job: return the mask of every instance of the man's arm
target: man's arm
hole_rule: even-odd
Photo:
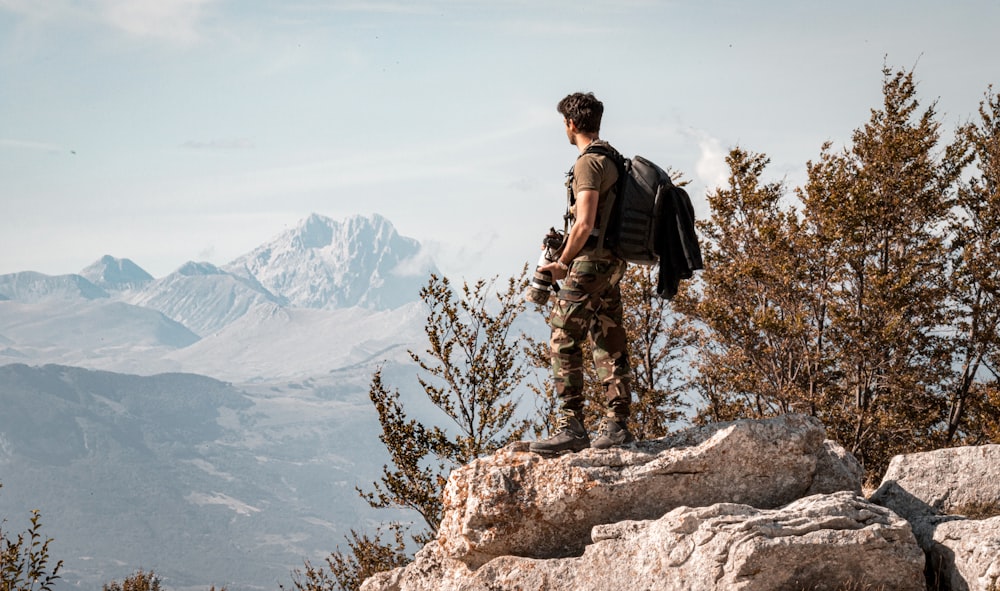
[[[576,194],[576,217],[571,228],[559,260],[568,266],[576,256],[581,251],[595,226],[599,192],[592,190],[583,190]],[[550,272],[556,281],[565,278],[568,273],[556,261],[543,266],[540,270]]]

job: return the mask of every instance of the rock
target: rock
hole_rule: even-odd
[[[758,509],[745,504],[721,503],[702,508],[678,507],[657,520],[627,521],[593,527],[592,542],[579,557],[544,560],[511,556],[498,557],[474,571],[465,563],[448,557],[439,542],[428,545],[409,566],[369,578],[361,591],[471,591],[520,590],[575,591],[591,589],[722,591],[833,591],[862,588],[922,591],[926,588],[923,573],[924,557],[907,523],[887,509],[874,505],[848,491],[834,494],[812,496],[775,510]]]
[[[927,552],[927,558],[930,569],[940,583],[939,588],[955,591],[997,591],[1000,587],[1000,516],[982,520],[954,518],[931,518],[914,524],[915,532],[919,532],[918,539]]]
[[[926,553],[930,572],[941,588],[956,591],[997,591],[1000,587],[1000,517],[971,519],[958,515],[943,515],[973,510],[1000,513],[1000,482],[996,466],[1000,465],[1000,445],[942,449],[930,452],[897,456],[893,458],[879,488],[872,496],[872,501],[891,509],[909,520],[920,545]]]
[[[942,449],[928,452],[896,456],[892,459],[879,488],[871,497],[874,502],[890,508],[908,519],[952,512],[977,505],[993,505],[1000,508],[1000,472],[996,469],[1000,464],[1000,445],[985,445]]]
[[[452,472],[444,493],[444,516],[439,529],[438,546],[446,556],[465,562],[472,570],[501,555],[540,558],[578,556],[591,541],[590,534],[593,526],[629,520],[657,519],[676,507],[736,503],[759,508],[775,508],[806,496],[845,490],[860,493],[862,470],[854,458],[826,439],[824,427],[813,418],[802,415],[787,415],[772,419],[713,424],[620,449],[591,450],[549,459],[527,452],[527,443],[515,444]]]

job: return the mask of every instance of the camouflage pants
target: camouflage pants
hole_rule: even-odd
[[[554,386],[563,411],[581,418],[584,401],[583,390],[583,358],[581,346],[588,335],[593,345],[593,357],[597,372],[605,390],[605,400],[609,416],[627,417],[629,413],[630,395],[628,387],[631,372],[628,361],[626,336],[622,321],[622,306],[619,282],[624,274],[626,262],[613,258],[608,260],[575,260],[559,292],[549,320],[552,332],[550,341]]]

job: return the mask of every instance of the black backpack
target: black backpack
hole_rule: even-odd
[[[679,280],[692,278],[694,270],[704,269],[695,227],[694,212],[690,197],[684,189],[674,185],[665,170],[640,155],[629,160],[606,144],[590,145],[585,151],[610,157],[618,169],[619,177],[610,207],[606,207],[600,225],[597,244],[630,263],[645,265],[660,265],[657,291],[660,296],[669,299],[676,294]]]

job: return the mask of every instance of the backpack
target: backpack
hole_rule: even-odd
[[[640,155],[628,160],[608,145],[590,145],[585,152],[600,154],[611,158],[618,170],[619,176],[610,207],[606,207],[601,220],[597,243],[599,248],[604,248],[630,263],[645,265],[660,265],[657,292],[659,296],[669,299],[675,296],[680,279],[691,279],[694,271],[704,268],[695,227],[693,206],[689,196],[683,188],[674,185],[666,171]]]

